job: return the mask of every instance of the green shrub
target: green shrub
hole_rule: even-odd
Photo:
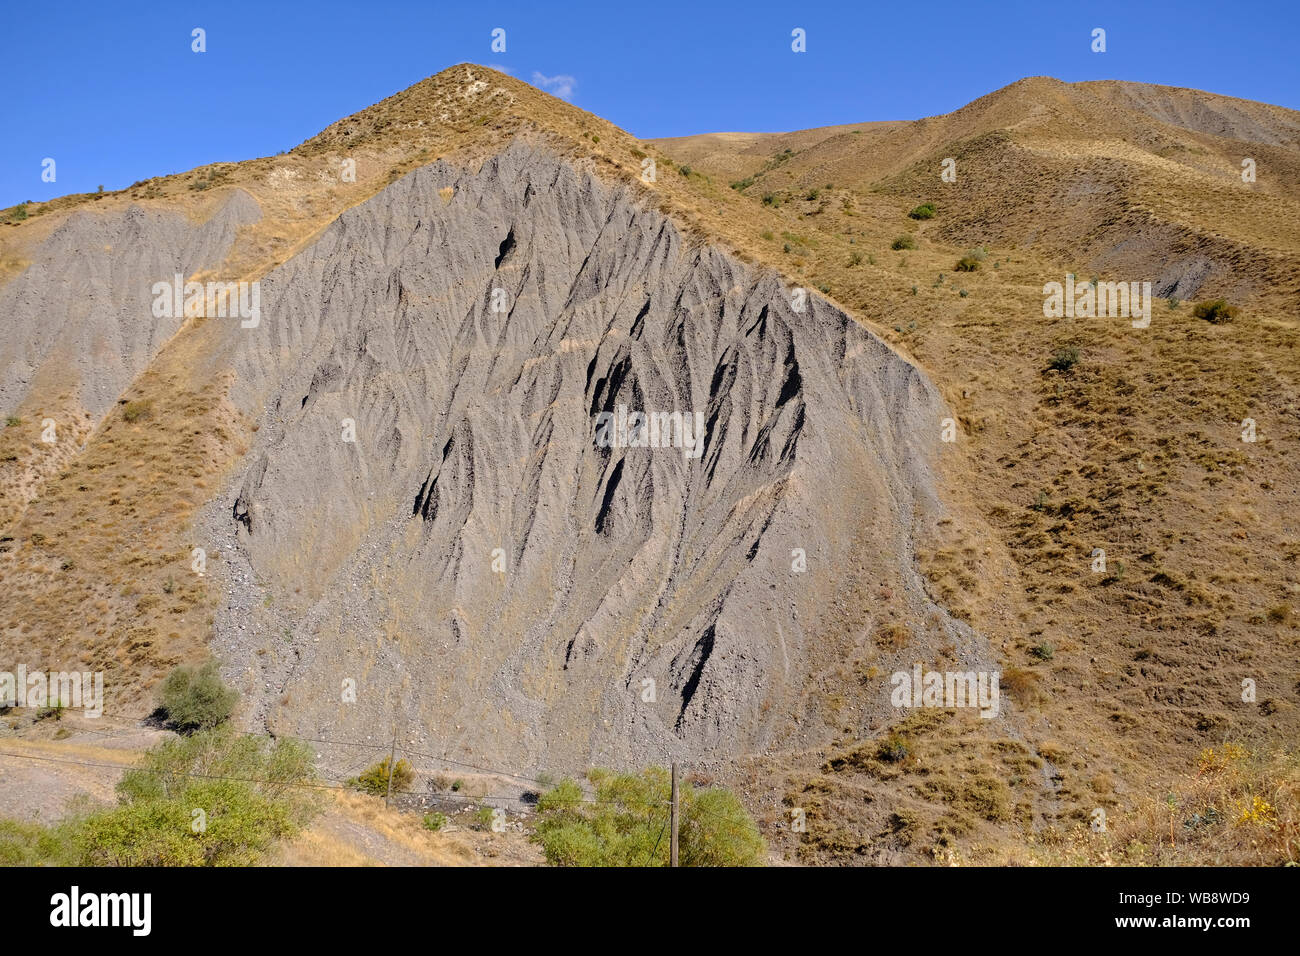
[[[903,761],[909,756],[910,752],[905,740],[897,734],[891,734],[879,743],[876,755],[879,760],[890,763],[898,763]]]
[[[142,418],[147,417],[151,409],[151,402],[145,401],[126,402],[123,412],[123,417],[126,422],[134,422]]]
[[[671,788],[669,771],[653,766],[638,773],[613,774],[595,770],[588,776],[596,787],[596,802],[584,802],[582,791],[576,782],[567,779],[540,797],[537,807],[538,820],[533,839],[541,845],[549,864],[560,866],[666,866],[669,862],[669,838],[667,831]],[[684,866],[760,866],[766,849],[757,827],[734,794],[721,788],[696,789],[688,782],[679,785],[679,863]]]
[[[679,169],[680,173],[685,177],[689,178],[692,172],[692,167],[689,165],[682,165]]]
[[[425,829],[434,832],[441,830],[448,822],[446,815],[440,812],[432,812],[424,815],[422,823]]]
[[[1043,642],[1029,649],[1029,654],[1040,661],[1049,661],[1054,657],[1055,651],[1054,645],[1049,642]]]
[[[18,865],[118,866],[244,866],[257,864],[278,840],[295,836],[320,808],[311,784],[314,779],[311,750],[293,740],[270,741],[223,727],[165,741],[147,752],[139,764],[126,772],[117,787],[119,804],[107,809],[78,809],[67,819],[50,827],[0,820],[0,863]]]
[[[1239,310],[1222,299],[1216,299],[1198,303],[1193,310],[1194,317],[1205,320],[1213,324],[1221,324],[1229,322],[1236,318]]]
[[[912,209],[908,214],[910,218],[918,220],[926,220],[934,218],[936,214],[936,209],[933,203],[926,202]]]
[[[15,416],[6,416],[5,423],[6,427],[14,427],[22,424],[22,420]]]
[[[913,236],[907,235],[901,235],[895,239],[891,245],[891,249],[896,250],[911,250],[916,248],[916,242]]]
[[[806,199],[809,201],[814,201],[818,199],[820,195],[820,190],[813,188],[806,195]]]
[[[349,785],[372,795],[386,795],[389,791],[389,757],[367,769],[358,777],[348,781]],[[414,780],[414,772],[406,759],[398,759],[392,773],[392,791],[400,793],[409,789]]]
[[[69,848],[60,828],[45,827],[40,824],[0,818],[0,865],[5,867],[60,866],[72,865]]]
[[[954,271],[959,272],[971,272],[978,271],[981,266],[979,259],[972,255],[966,255],[959,260],[954,267]]]
[[[228,720],[238,699],[238,693],[227,686],[221,678],[215,661],[210,660],[197,668],[179,667],[171,672],[162,684],[159,697],[159,708],[168,722],[180,733],[189,733],[214,727]]]
[[[1067,372],[1071,370],[1080,360],[1080,354],[1078,349],[1074,347],[1069,347],[1058,350],[1049,363],[1049,368],[1056,371]]]
[[[495,811],[492,807],[484,806],[478,809],[474,815],[475,824],[478,829],[491,830],[495,817]]]

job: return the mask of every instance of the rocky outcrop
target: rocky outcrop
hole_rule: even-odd
[[[533,767],[760,750],[788,731],[839,636],[816,628],[847,569],[870,562],[918,616],[929,608],[911,565],[915,517],[934,508],[929,467],[944,411],[926,376],[832,305],[812,295],[803,306],[777,278],[686,240],[669,220],[540,147],[517,141],[477,171],[439,163],[420,169],[342,216],[318,241],[263,282],[261,326],[226,330],[240,382],[233,396],[261,423],[246,468],[213,515],[267,594],[244,631],[221,619],[219,647],[248,670],[276,726],[354,737],[399,719],[407,737],[434,751],[481,755]],[[669,447],[633,447],[635,421],[620,433],[624,412],[663,413],[653,433]],[[272,674],[255,651],[282,632],[293,648],[284,671]],[[357,703],[342,699],[349,680],[357,686]]]

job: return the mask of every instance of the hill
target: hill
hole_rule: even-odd
[[[423,750],[535,772],[678,757],[737,786],[785,852],[811,860],[895,862],[952,853],[994,862],[1085,822],[1098,805],[1119,815],[1176,781],[1210,744],[1294,740],[1300,651],[1297,633],[1296,437],[1296,113],[1192,91],[1029,78],[942,118],[767,135],[716,134],[651,144],[502,74],[461,64],[342,121],[285,155],[143,181],[122,193],[57,199],[0,228],[0,308],[14,331],[0,351],[2,505],[0,649],[107,671],[113,712],[148,711],[151,687],[172,665],[215,650],[245,694],[250,725],[307,736],[400,723]],[[889,704],[890,674],[918,663],[937,670],[1001,670],[1007,695],[998,721],[953,709],[901,714]],[[1044,316],[1044,285],[1068,274],[1153,283],[1152,322]],[[193,281],[260,282],[258,326],[209,315],[147,319],[153,282],[179,271]],[[595,417],[620,407],[704,413],[702,454],[598,446]],[[1241,313],[1221,326],[1192,315],[1189,297],[1227,296]],[[43,329],[33,302],[54,301],[66,325]],[[809,834],[789,833],[789,809],[807,810]],[[898,740],[907,757],[882,760],[882,742]],[[1257,182],[1240,179],[1244,156],[1257,160]],[[929,221],[906,215],[925,201],[938,209]]]

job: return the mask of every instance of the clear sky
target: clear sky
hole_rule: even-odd
[[[1203,0],[1100,2],[969,0],[674,2],[611,0],[562,4],[375,0],[167,2],[1,0],[0,207],[97,188],[118,189],[138,180],[214,162],[248,159],[291,148],[337,120],[460,61],[491,64],[550,90],[644,138],[724,130],[778,131],[860,121],[915,118],[947,112],[1027,75],[1050,75],[1064,80],[1119,79],[1191,87],[1300,109],[1300,0]],[[806,30],[806,53],[791,52],[791,30]],[[194,27],[206,30],[206,53],[191,52]],[[491,52],[492,29],[505,29],[506,52]],[[1106,30],[1106,53],[1092,53],[1092,30]],[[41,181],[42,160],[56,159],[56,182]]]

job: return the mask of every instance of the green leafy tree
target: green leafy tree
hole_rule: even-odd
[[[226,685],[221,678],[215,661],[210,660],[197,668],[179,667],[171,672],[162,684],[159,696],[159,708],[178,732],[186,733],[213,728],[229,719],[238,699],[238,693]]]
[[[131,866],[246,866],[260,862],[277,841],[295,836],[320,808],[311,784],[314,777],[311,751],[295,741],[269,741],[223,727],[165,741],[146,753],[140,763],[125,773],[118,787],[119,805],[105,809],[84,807],[53,827],[0,821],[0,862],[18,865]]]
[[[597,790],[594,802],[585,800],[581,787],[574,780],[565,780],[540,797],[534,839],[541,845],[549,863],[558,866],[668,866],[671,781],[669,771],[661,767],[649,767],[639,773],[613,773],[594,769],[587,777]],[[761,864],[766,848],[757,827],[734,794],[722,788],[696,789],[688,783],[679,784],[679,863],[684,866],[749,866]]]

